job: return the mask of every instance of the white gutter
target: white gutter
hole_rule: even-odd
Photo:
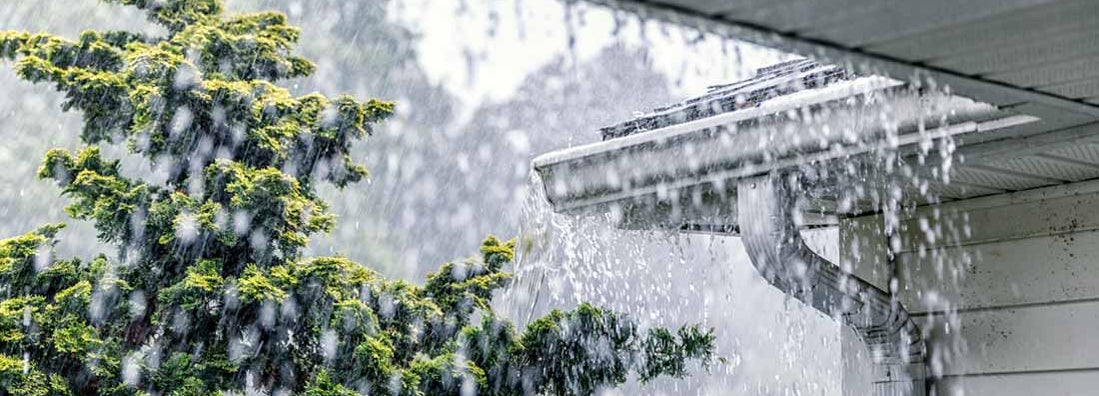
[[[558,212],[601,210],[599,206],[650,195],[666,199],[666,193],[704,185],[722,195],[725,181],[767,173],[775,170],[884,150],[905,150],[927,141],[944,137],[1010,127],[1035,121],[1035,117],[1005,113],[992,106],[965,98],[938,93],[920,94],[900,87],[895,80],[878,77],[863,77],[852,81],[801,91],[762,102],[759,106],[716,115],[698,120],[541,155],[532,162],[545,183],[547,198]]]
[[[694,121],[674,125],[656,130],[547,153],[536,157],[533,161],[534,168],[541,168],[556,163],[566,162],[605,152],[620,150],[654,141],[662,141],[689,134],[702,130],[723,126],[804,107],[808,103],[818,103],[831,102],[885,89],[901,86],[901,82],[880,76],[860,77],[848,83],[830,85],[819,89],[805,90],[768,100],[755,107],[722,114]]]
[[[557,210],[566,212],[630,199],[637,196],[657,194],[661,191],[682,189],[706,183],[715,183],[749,177],[783,169],[794,168],[801,164],[810,163],[817,163],[844,158],[880,149],[894,149],[899,146],[913,146],[926,139],[938,139],[972,133],[978,133],[1011,127],[1037,121],[1038,118],[1025,115],[1015,115],[982,122],[967,122],[935,130],[925,135],[908,135],[900,137],[894,142],[881,142],[875,145],[859,147],[841,151],[825,150],[800,156],[770,161],[751,167],[720,169],[693,177],[684,177],[652,186],[636,187],[612,193],[603,194],[589,198],[564,201],[550,199]],[[745,158],[761,158],[763,152],[749,152],[740,154]],[[540,169],[536,163],[535,169],[542,170],[553,164],[547,161]],[[548,190],[550,184],[545,179]]]

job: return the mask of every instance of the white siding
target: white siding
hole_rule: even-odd
[[[948,377],[942,379],[934,386],[939,395],[961,395],[1033,396],[1038,395],[1049,396],[1088,395],[1095,394],[1099,388],[1099,371],[1094,371],[1047,372],[1028,373],[1011,375],[995,375],[964,377]]]
[[[936,395],[1056,395],[1097,394],[1099,390],[1099,307],[1099,194],[1080,188],[1077,195],[1062,186],[1043,193],[1036,191],[923,208],[901,222],[892,269],[886,258],[890,240],[883,234],[879,215],[844,220],[840,232],[841,263],[881,286],[888,285],[890,277],[896,274],[898,297],[917,318],[930,346],[929,370],[938,377],[929,386]]]

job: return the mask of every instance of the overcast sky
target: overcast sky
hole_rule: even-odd
[[[618,42],[649,48],[653,57],[653,66],[668,75],[676,85],[672,90],[679,96],[687,97],[703,93],[708,85],[731,82],[751,76],[756,68],[775,63],[789,56],[777,51],[708,35],[700,37],[699,32],[653,21],[645,24],[644,33],[636,17],[621,15],[617,24],[613,14],[603,7],[576,2],[568,12],[564,2],[557,0],[464,0],[455,2],[434,0],[398,0],[393,3],[393,14],[423,36],[418,46],[421,63],[431,77],[462,96],[476,101],[486,99],[500,100],[506,98],[526,75],[560,54],[568,54],[582,61],[596,54],[602,47]],[[575,38],[570,50],[570,36]]]

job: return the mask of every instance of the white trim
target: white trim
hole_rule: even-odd
[[[579,208],[628,199],[632,197],[654,194],[660,189],[674,190],[709,182],[734,179],[767,173],[774,170],[797,166],[802,163],[826,161],[875,150],[893,147],[887,142],[883,142],[876,146],[863,146],[861,150],[837,152],[830,150],[825,150],[816,154],[768,162],[759,167],[748,169],[728,169],[696,176],[678,179],[673,182],[657,186],[634,187],[627,191],[620,191],[587,199],[569,200],[567,204],[562,202],[554,202],[555,209],[561,211],[571,211]],[[1037,121],[1036,117],[1024,115],[1016,115],[983,122],[966,122],[934,130],[925,135],[909,134],[898,139],[900,146],[912,145],[929,138],[935,139],[967,133],[988,131]],[[536,169],[546,166],[535,164]],[[552,161],[549,165],[557,163]],[[547,180],[546,185],[550,185]]]
[[[941,209],[957,209],[961,211],[968,211],[1001,207],[1043,200],[1094,194],[1099,194],[1099,180],[1089,180],[1080,182],[1070,183],[1001,194],[920,206],[912,211],[902,212],[901,219],[913,219],[928,214],[936,208]],[[871,213],[866,215],[852,216],[852,218],[877,215],[880,213]]]

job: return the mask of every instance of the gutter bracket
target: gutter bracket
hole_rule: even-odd
[[[739,180],[737,186],[737,212],[740,234],[748,256],[763,278],[782,291],[851,328],[867,346],[874,368],[874,395],[905,395],[922,396],[926,394],[926,363],[927,351],[921,332],[900,302],[889,293],[850,273],[812,251],[802,239],[798,225],[797,191],[787,174],[777,173],[771,175]]]

